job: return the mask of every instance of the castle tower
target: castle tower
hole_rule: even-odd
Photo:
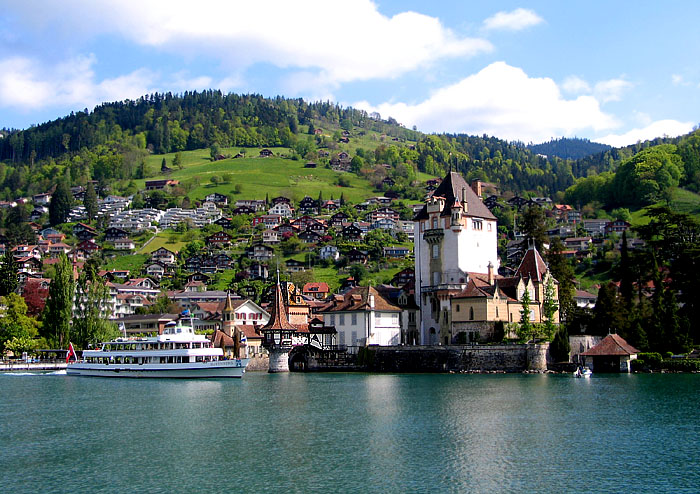
[[[425,205],[415,217],[415,244],[416,302],[421,310],[420,332],[422,345],[450,344],[451,324],[450,297],[466,288],[470,273],[488,274],[490,269],[498,270],[499,262],[497,251],[497,222],[495,217],[461,176],[455,172],[449,172],[440,185],[427,200]]]
[[[234,356],[237,358],[247,358],[247,347],[246,343],[242,342],[242,332],[235,324],[235,313],[230,293],[228,292],[224,308],[222,310],[222,330],[227,336],[231,337],[234,343]]]
[[[281,288],[279,280],[275,288],[275,295],[270,319],[266,325],[261,328],[263,336],[263,345],[269,352],[269,367],[268,372],[272,373],[283,372],[289,372],[289,364],[288,362],[289,352],[292,348],[292,337],[296,329],[288,320]]]

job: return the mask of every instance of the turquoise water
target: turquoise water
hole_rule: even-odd
[[[617,493],[700,492],[700,375],[614,375],[580,379],[559,375],[442,375],[280,374],[249,373],[241,380],[144,380],[81,378],[58,375],[0,375],[0,486],[7,493],[104,493],[333,492],[431,493],[454,492],[495,493],[528,492]]]

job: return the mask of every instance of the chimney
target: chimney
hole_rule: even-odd
[[[474,180],[473,182],[472,180],[471,188],[480,199],[482,198],[482,184],[480,180]]]
[[[461,193],[462,197],[461,202],[462,200],[462,206],[465,213],[468,213],[468,207],[466,189],[464,188],[462,188]]]
[[[488,281],[489,285],[493,285],[494,283],[494,277],[493,268],[493,264],[489,261],[487,268],[488,277]]]
[[[370,309],[374,310],[375,308],[375,300],[374,295],[369,295],[369,303]]]

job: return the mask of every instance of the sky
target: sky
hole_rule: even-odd
[[[665,135],[674,136],[689,132],[700,123],[700,28],[700,3],[695,0],[666,2],[638,1],[495,1],[448,0],[426,1],[309,0],[199,1],[171,0],[102,0],[22,1],[0,0],[0,128],[25,128],[109,101],[132,99],[154,92],[218,89],[228,92],[304,98],[310,101],[327,100],[381,114],[424,132],[484,134],[512,141],[539,143],[558,137],[579,137],[618,146]]]

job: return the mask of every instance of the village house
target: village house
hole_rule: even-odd
[[[325,299],[329,295],[330,291],[328,284],[324,282],[311,282],[305,284],[302,289],[302,294],[319,300]]]
[[[398,247],[393,246],[389,247],[383,247],[383,256],[387,258],[395,259],[399,259],[407,257],[411,251],[408,247]]]
[[[205,241],[206,245],[211,248],[224,248],[230,246],[233,238],[231,235],[223,231],[219,231],[221,232],[216,232],[206,238]]]
[[[302,272],[306,270],[304,262],[293,259],[288,259],[290,260],[285,261],[286,270],[291,273]]]
[[[346,255],[347,260],[349,264],[367,264],[369,257],[368,253],[365,251],[361,251],[357,249],[351,249]]]
[[[211,202],[215,204],[219,207],[223,207],[228,205],[228,196],[215,192],[210,194],[205,197],[205,201]]]
[[[339,259],[340,255],[339,251],[337,247],[333,245],[325,245],[320,248],[319,255],[320,259],[324,260],[329,259],[336,261]]]
[[[273,229],[267,229],[262,232],[262,242],[265,244],[269,244],[273,245],[279,243],[279,236],[277,231]]]
[[[348,291],[343,295],[335,295],[327,307],[321,310],[320,314],[324,316],[324,322],[330,326],[334,326],[338,332],[338,345],[349,347],[348,351],[352,353],[362,346],[373,345],[399,345],[401,337],[401,331],[399,317],[402,309],[386,300],[374,287],[357,287]]]
[[[171,265],[176,263],[177,259],[177,252],[174,252],[164,247],[160,247],[152,252],[150,256],[151,261],[160,262],[166,265]]]
[[[161,179],[158,180],[147,180],[145,183],[145,188],[147,191],[156,190],[162,190],[167,187],[171,187],[179,185],[179,180]]]
[[[299,203],[299,213],[303,215],[318,214],[319,210],[318,201],[314,199],[309,196],[305,196]]]
[[[281,216],[283,218],[292,218],[294,215],[294,209],[288,204],[283,202],[279,202],[272,207],[268,210],[268,214],[273,215]]]
[[[232,218],[224,217],[223,216],[220,218],[213,222],[215,224],[222,227],[223,229],[227,230],[232,228]]]
[[[274,228],[281,224],[282,220],[282,216],[274,214],[276,215],[263,215],[252,218],[252,226],[254,227],[259,224],[263,224],[267,228]]]
[[[619,220],[612,221],[606,224],[605,231],[606,235],[613,233],[617,234],[621,234],[626,231],[631,227],[630,223],[623,220],[617,219]]]

